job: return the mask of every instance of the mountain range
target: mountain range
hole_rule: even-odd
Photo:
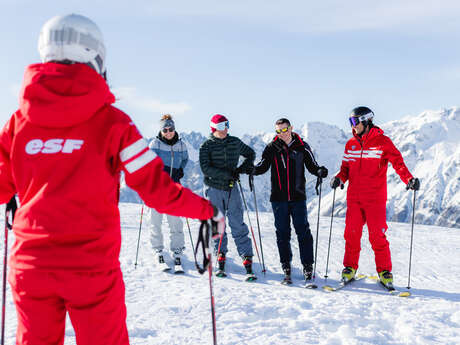
[[[460,228],[460,108],[454,107],[436,111],[426,111],[416,116],[409,116],[383,124],[376,123],[393,141],[396,147],[400,150],[411,173],[421,181],[421,189],[416,193],[415,214],[415,223]],[[308,122],[294,130],[310,145],[319,164],[327,167],[331,176],[339,170],[346,141],[351,137],[351,129],[348,133],[336,126],[320,122]],[[388,187],[387,220],[398,222],[410,222],[412,218],[412,206],[413,192],[406,190],[405,185],[391,167],[388,170]],[[203,180],[198,160],[199,146],[207,139],[203,134],[196,132],[184,132],[179,134],[186,144],[189,152],[189,162],[185,170],[185,176],[182,180],[183,185],[202,195],[203,187]],[[268,171],[265,175],[254,177],[258,211],[272,211],[269,200],[270,190],[270,177]],[[256,163],[260,160],[263,149],[274,137],[274,133],[245,134],[240,138],[257,152]],[[315,191],[316,177],[307,173],[307,198],[309,217],[317,217],[318,197]],[[331,216],[333,190],[329,186],[330,176],[322,184],[321,216]],[[334,216],[344,217],[346,213],[346,189],[336,191]],[[126,202],[140,202],[139,196],[122,182],[120,200]],[[242,186],[249,209],[254,211],[254,198],[248,187],[247,178],[243,175]]]

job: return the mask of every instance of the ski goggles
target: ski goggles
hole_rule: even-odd
[[[163,133],[174,132],[175,130],[175,128],[174,127],[171,127],[167,128],[163,128],[162,131]]]
[[[278,134],[289,132],[287,131],[289,130],[291,126],[289,126],[284,128],[279,129],[275,129],[275,132]]]
[[[229,128],[229,121],[223,121],[225,122],[213,123],[212,122],[211,127],[217,130],[222,131]]]
[[[362,115],[358,117],[349,117],[350,124],[352,127],[356,126],[360,123],[368,120],[373,118],[374,114],[371,112],[364,115]]]

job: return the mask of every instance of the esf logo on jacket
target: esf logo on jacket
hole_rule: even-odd
[[[60,152],[65,153],[70,153],[81,148],[84,142],[83,140],[75,139],[50,139],[44,142],[39,139],[33,139],[26,144],[25,149],[26,153],[33,155],[41,152],[45,154],[52,154]]]

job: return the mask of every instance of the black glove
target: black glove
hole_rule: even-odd
[[[183,178],[184,176],[184,172],[182,168],[179,168],[177,173],[177,177],[179,180]]]
[[[11,212],[11,217],[13,223],[15,215],[17,209],[17,205],[15,196],[13,196],[7,204],[6,206],[6,210]],[[10,222],[6,219],[5,221],[7,222],[7,228],[11,230],[12,228],[11,224],[8,223]]]
[[[245,169],[245,174],[250,175],[254,175],[255,171],[255,166],[253,165],[251,165]]]
[[[326,178],[328,174],[328,169],[323,166],[319,167],[318,166],[317,173],[316,175],[321,178]]]
[[[338,187],[342,185],[341,181],[338,177],[334,177],[332,180],[331,178],[330,185],[332,189],[336,189]]]
[[[238,181],[239,179],[239,175],[242,173],[241,168],[237,168],[232,171],[232,178],[234,181]]]
[[[409,189],[416,191],[420,189],[420,182],[418,178],[414,178],[410,179],[406,187],[406,190],[410,190]]]
[[[225,217],[219,209],[214,205],[212,205],[213,209],[213,216],[210,220],[211,222],[212,238],[215,238],[214,239],[222,234],[225,230]]]

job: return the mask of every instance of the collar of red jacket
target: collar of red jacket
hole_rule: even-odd
[[[380,128],[376,126],[372,126],[374,127],[370,128],[369,132],[361,137],[356,134],[354,130],[352,130],[353,135],[358,141],[362,142],[370,139],[377,136],[385,134],[384,133],[384,131]]]
[[[78,63],[69,65],[54,63],[42,63],[29,65],[25,72],[24,79],[19,101],[21,113],[31,122],[40,126],[53,127],[68,127],[84,122],[93,116],[102,106],[114,103],[115,99],[106,82],[99,74],[87,65]]]

